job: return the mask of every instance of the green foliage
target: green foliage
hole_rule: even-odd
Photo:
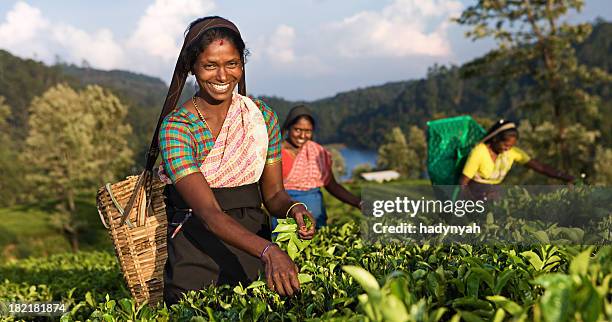
[[[364,164],[359,164],[354,167],[352,173],[352,180],[355,181],[362,181],[364,180],[361,176],[362,173],[369,172],[373,171],[373,167],[368,163],[362,163]]]
[[[574,148],[568,141],[568,132],[573,124],[580,123],[593,126],[600,117],[600,99],[594,91],[597,84],[610,84],[612,77],[607,71],[597,67],[590,67],[579,62],[576,53],[576,45],[585,41],[591,32],[592,26],[587,23],[572,25],[562,18],[572,10],[580,11],[585,3],[581,0],[561,1],[526,1],[481,0],[476,4],[467,8],[456,21],[472,28],[465,34],[474,40],[493,37],[500,47],[474,62],[465,66],[466,75],[475,75],[489,74],[491,78],[499,79],[503,85],[511,81],[522,80],[531,81],[531,85],[521,88],[515,97],[518,101],[517,107],[533,111],[530,114],[537,116],[537,122],[550,121],[555,123],[555,133],[548,137],[550,146],[554,148],[558,157],[553,164],[557,168],[570,168],[568,163],[575,154],[570,150]]]
[[[564,170],[577,176],[581,173],[585,173],[588,175],[597,173],[594,167],[594,157],[598,148],[601,152],[601,146],[596,144],[597,139],[600,135],[600,131],[586,129],[582,124],[576,123],[566,127],[564,132],[562,138],[572,155],[572,157],[564,162],[566,167]],[[518,145],[522,148],[532,157],[548,164],[561,164],[562,155],[558,153],[558,149],[552,141],[556,134],[558,127],[549,122],[545,122],[538,125],[533,125],[528,121],[522,121],[519,126],[520,139]],[[523,174],[508,178],[515,182],[520,182],[524,184],[542,182],[542,177],[532,171],[519,171]],[[605,177],[602,173],[601,179]],[[554,183],[551,178],[549,182]],[[600,156],[605,159],[605,155]]]
[[[128,147],[125,137],[131,133],[131,127],[122,123],[128,110],[116,97],[97,86],[89,86],[78,93],[67,85],[61,84],[50,89],[41,96],[32,101],[29,121],[30,129],[22,157],[23,162],[29,165],[28,170],[27,182],[37,189],[38,195],[60,201],[57,221],[61,223],[61,227],[70,239],[74,249],[78,248],[78,232],[84,224],[76,215],[77,211],[76,195],[101,184],[112,180],[131,163],[132,152]]]
[[[14,162],[18,155],[17,146],[11,138],[10,133],[11,133],[8,121],[11,114],[11,109],[6,103],[4,97],[0,96],[0,176],[2,179],[0,182],[0,206],[9,206],[14,204],[18,201],[18,197],[24,188],[20,181],[23,175],[23,169],[18,162]]]
[[[529,79],[518,79],[504,82],[481,71],[469,79],[462,78],[462,74],[471,64],[462,66],[430,66],[426,78],[414,80],[395,82],[348,91],[331,97],[309,102],[285,100],[277,97],[262,97],[276,112],[282,122],[292,106],[304,103],[311,107],[318,121],[316,141],[323,143],[343,143],[349,146],[376,149],[381,144],[388,129],[399,125],[406,134],[412,124],[423,128],[428,120],[463,114],[492,119],[524,117],[535,119],[537,115],[530,110],[519,109],[525,89],[534,82]],[[134,165],[141,166],[168,87],[159,79],[122,71],[104,71],[61,64],[49,67],[39,62],[20,59],[0,50],[0,70],[6,71],[0,81],[0,95],[5,96],[12,109],[10,123],[18,145],[21,145],[26,133],[27,107],[33,98],[57,83],[66,82],[76,89],[87,85],[98,84],[110,90],[129,106],[127,121],[132,127],[134,133],[129,138],[129,144],[134,153]],[[610,72],[611,68],[608,51],[612,24],[599,20],[594,23],[593,32],[584,42],[575,45],[576,54],[580,63]],[[594,88],[589,94],[600,96],[598,113],[605,115],[612,113],[609,82],[593,82]],[[590,122],[580,120],[589,128],[612,128],[612,118],[601,118]],[[603,146],[612,145],[612,132],[606,131],[601,138]],[[181,98],[181,103],[193,93],[193,85],[188,82]],[[515,64],[511,60],[506,65]]]
[[[346,173],[346,168],[345,161],[341,154],[339,150],[333,147],[327,147],[327,148],[331,155],[332,159],[332,170],[334,177],[338,179],[339,178],[343,177]]]
[[[608,184],[608,185],[612,183],[612,148],[605,148],[601,146],[597,146],[595,153],[593,169],[595,175],[594,178],[593,183],[600,184]]]
[[[109,90],[120,99],[122,103],[129,107],[125,121],[133,128],[133,134],[127,137],[130,149],[134,151],[133,164],[142,167],[144,162],[145,154],[149,146],[168,88],[166,84],[160,79],[130,72],[117,70],[104,71],[61,64],[57,66],[66,77],[76,80],[69,83],[76,88],[81,88],[90,85],[99,85]],[[190,95],[186,97],[181,96],[180,104],[189,98],[192,93],[193,84],[188,83],[185,87],[184,94]]]
[[[12,128],[11,135],[16,141],[21,142],[24,140],[27,133],[27,126],[28,106],[34,97],[41,94],[50,87],[62,81],[66,80],[57,68],[47,67],[43,63],[28,59],[21,59],[12,55],[4,50],[0,50],[0,69],[2,72],[0,79],[0,96],[4,96],[11,108],[11,117],[8,121]]]
[[[404,178],[419,178],[425,170],[426,166],[426,141],[424,132],[416,126],[411,126],[408,138],[405,137],[401,129],[398,127],[393,128],[390,132],[386,134],[384,143],[380,147],[378,151],[378,156],[377,167],[380,169],[396,169]]]
[[[59,218],[56,203],[48,202],[38,202],[31,205],[15,206],[7,208],[0,208],[0,220],[2,224],[0,228],[0,262],[16,259],[21,259],[29,257],[45,257],[54,254],[67,252],[71,250],[70,243],[61,232],[61,225],[53,221]],[[78,220],[84,224],[83,229],[88,233],[79,235],[79,244],[81,250],[112,250],[112,243],[108,236],[108,232],[97,217],[94,194],[81,195],[76,199]]]
[[[406,139],[402,131],[399,127],[394,127],[390,132],[385,135],[384,143],[379,147],[378,152],[377,167],[384,170],[391,169],[398,171],[401,175],[405,177],[409,175],[411,165],[410,161],[414,161],[416,155],[413,150],[409,150]]]
[[[64,321],[92,319],[185,321],[193,319],[216,320],[302,321],[306,320],[445,321],[458,317],[468,320],[496,320],[501,316],[511,320],[570,321],[577,320],[590,321],[609,320],[612,272],[612,248],[608,246],[598,248],[573,246],[556,247],[544,246],[519,246],[512,248],[502,245],[446,245],[370,244],[359,238],[359,228],[355,223],[323,228],[309,247],[310,255],[297,255],[296,260],[301,272],[302,292],[291,298],[283,298],[268,289],[262,279],[248,285],[209,287],[197,292],[189,292],[180,303],[171,307],[138,305],[128,296],[114,254],[99,252],[57,255],[46,259],[32,259],[0,265],[0,273],[6,280],[0,284],[0,297],[19,301],[50,300],[64,301],[69,304],[69,312],[63,317]]]
[[[408,149],[413,151],[416,156],[416,162],[414,165],[414,169],[411,178],[422,178],[422,176],[425,172],[426,168],[427,154],[427,143],[425,133],[424,131],[416,126],[411,126],[408,133],[407,140]]]
[[[289,218],[287,219],[278,219],[278,224],[273,233],[278,234],[274,240],[274,242],[287,252],[290,258],[294,260],[295,258],[307,248],[311,241],[312,240],[303,240],[297,235],[298,226],[294,218]],[[308,229],[312,224],[307,218],[304,219]]]

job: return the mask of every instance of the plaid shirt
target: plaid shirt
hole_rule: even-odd
[[[162,123],[159,135],[159,142],[164,174],[170,178],[173,183],[192,173],[200,171],[200,166],[203,162],[215,143],[211,132],[199,118],[182,106],[169,114]],[[267,128],[269,141],[266,159],[266,164],[274,163],[281,160],[281,134],[276,113],[260,99],[252,99],[261,111]]]

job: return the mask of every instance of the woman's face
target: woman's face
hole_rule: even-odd
[[[509,136],[506,140],[498,142],[497,144],[492,147],[495,153],[499,154],[505,152],[509,150],[516,144],[517,140],[516,136]]]
[[[290,127],[288,132],[288,139],[290,143],[298,149],[302,147],[307,141],[312,139],[313,129],[313,125],[309,119],[305,117],[300,117],[297,122]]]
[[[204,99],[212,103],[216,103],[231,100],[233,90],[239,82],[243,73],[241,58],[239,53],[233,43],[226,39],[217,39],[210,43],[197,57],[192,69]]]

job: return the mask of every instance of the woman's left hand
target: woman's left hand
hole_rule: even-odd
[[[315,222],[314,218],[311,213],[307,210],[305,206],[301,204],[292,207],[290,214],[290,217],[294,218],[298,226],[298,234],[301,239],[305,239],[307,240],[312,239],[315,233]],[[304,217],[306,217],[310,220],[311,224],[310,228],[307,228],[305,223]]]

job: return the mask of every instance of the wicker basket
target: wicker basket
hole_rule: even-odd
[[[120,182],[100,188],[97,194],[97,205],[100,218],[111,236],[122,271],[131,293],[139,305],[147,301],[150,305],[155,305],[163,299],[163,270],[167,256],[166,240],[167,232],[167,222],[163,192],[164,184],[149,173],[145,172],[139,176],[131,176]],[[139,191],[129,215],[123,218],[123,209],[127,205],[140,177],[145,181],[149,180],[146,184],[140,185]]]

